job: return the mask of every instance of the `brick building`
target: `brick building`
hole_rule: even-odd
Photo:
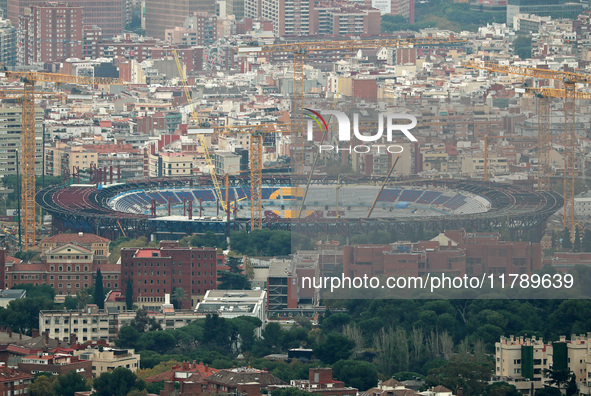
[[[332,396],[354,396],[358,394],[358,389],[345,386],[344,382],[333,379],[332,368],[309,368],[309,378],[306,380],[292,380],[289,387],[295,387],[301,390],[312,393],[329,394]],[[270,390],[286,387],[288,386],[271,386]]]
[[[50,372],[56,375],[65,375],[71,371],[75,371],[82,375],[88,379],[92,378],[92,361],[82,360],[77,357],[66,354],[57,353],[55,354],[31,355],[23,357],[18,365],[19,370],[26,373],[35,374],[42,372]]]
[[[84,11],[84,25],[95,25],[101,28],[103,37],[111,37],[121,33],[123,31],[126,15],[124,8],[125,0],[103,0],[99,1],[93,0],[77,0],[74,2],[68,2],[82,7]],[[7,16],[16,27],[18,24],[19,16],[24,14],[25,8],[34,5],[46,4],[47,0],[7,0]]]
[[[216,248],[179,247],[178,242],[160,241],[160,248],[123,248],[121,252],[121,284],[126,285],[129,278],[133,284],[133,301],[139,303],[164,302],[166,294],[172,294],[176,288],[182,288],[187,294],[191,295],[193,301],[199,301],[207,290],[217,289],[217,267],[218,257]]]
[[[41,255],[41,262],[25,263],[17,259],[7,258],[5,250],[0,250],[0,288],[11,288],[18,284],[49,285],[53,287],[58,295],[72,295],[83,289],[94,285],[97,269],[101,269],[104,287],[110,289],[120,288],[120,265],[108,263],[107,257],[109,240],[94,235],[81,233],[79,234],[59,234],[42,241],[41,246],[45,249]]]
[[[366,245],[344,246],[343,251],[343,271],[346,276],[415,276],[422,276],[428,273],[445,273],[452,276],[491,274],[526,273],[530,274],[542,267],[542,255],[540,243],[502,241],[498,233],[469,233],[449,230],[432,240],[415,243],[401,243],[389,245]]]
[[[33,6],[25,9],[25,13],[20,16],[19,27],[19,64],[28,65],[35,63],[59,62],[71,57],[82,58],[83,52],[83,7],[62,3],[47,3]]]
[[[30,385],[34,377],[33,375],[11,368],[4,366],[0,366],[0,396],[9,396],[23,394],[27,394],[29,385]]]

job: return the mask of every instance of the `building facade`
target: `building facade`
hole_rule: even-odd
[[[0,110],[0,175],[16,175],[17,171],[17,165],[16,160],[17,154],[16,150],[20,150],[22,146],[21,136],[22,128],[22,107],[2,107]],[[42,109],[36,107],[35,114],[35,171],[37,175],[42,175],[43,157],[43,122],[44,114]],[[22,151],[19,155],[19,161],[22,160]]]
[[[213,0],[172,0],[168,1],[154,0],[146,0],[145,5],[145,16],[146,36],[153,37],[160,39],[165,39],[165,29],[172,29],[177,26],[183,26],[187,15],[191,15],[195,12],[204,12],[212,15],[216,15],[216,2]]]
[[[92,372],[94,377],[97,377],[103,373],[111,371],[119,367],[124,367],[136,373],[140,367],[140,355],[135,353],[133,349],[125,349],[105,348],[101,350],[97,349],[88,349],[76,351],[73,354],[81,359],[93,362],[92,363]]]
[[[22,65],[29,65],[37,63],[47,63],[63,61],[68,58],[82,58],[83,52],[83,7],[61,3],[45,3],[24,8],[24,14],[19,17],[19,46],[20,50],[18,62]]]
[[[179,247],[178,242],[160,242],[160,248],[123,248],[121,252],[121,284],[126,285],[129,279],[133,287],[133,301],[140,303],[164,303],[166,294],[172,294],[176,288],[181,288],[189,295],[200,298],[209,290],[217,288],[217,249],[210,248]]]
[[[103,0],[99,1],[91,0],[77,0],[73,3],[84,8],[84,16],[83,25],[95,25],[101,28],[103,37],[108,38],[115,36],[123,32],[126,17],[125,8],[126,0]],[[19,20],[19,16],[24,14],[25,8],[35,5],[45,4],[48,0],[7,0],[8,17],[14,26],[18,26]]]

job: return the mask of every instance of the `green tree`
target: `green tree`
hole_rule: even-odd
[[[104,309],[104,303],[105,295],[103,283],[103,277],[100,268],[97,270],[95,282],[94,297],[94,304],[96,304],[99,308],[100,309]]]
[[[29,396],[57,396],[54,388],[58,378],[57,376],[52,376],[41,375],[36,377],[29,387]]]
[[[119,333],[115,343],[118,347],[125,348],[132,348],[137,349],[137,342],[141,335],[141,334],[134,326],[128,325],[130,326],[124,326],[120,329]]]
[[[355,345],[354,341],[350,340],[346,337],[336,332],[331,332],[315,345],[313,354],[322,361],[328,364],[333,364],[339,360],[344,360],[348,359]]]
[[[75,392],[85,391],[89,391],[90,387],[85,378],[80,374],[75,371],[71,371],[64,375],[60,375],[54,388],[57,395],[64,396],[74,396]]]
[[[573,396],[578,394],[578,388],[575,375],[571,375],[571,377],[567,385],[565,390],[566,396]]]
[[[513,46],[515,54],[519,56],[522,59],[526,59],[531,58],[532,46],[532,40],[531,36],[526,36],[518,36],[513,42]]]
[[[138,379],[136,375],[130,370],[119,366],[112,371],[103,373],[94,380],[94,385],[96,396],[125,396],[133,390],[137,390],[141,391],[145,389],[145,385],[143,381]]]
[[[514,385],[509,384],[505,382],[495,382],[485,387],[484,391],[483,396],[520,396],[522,395],[517,389]]]
[[[585,229],[583,237],[582,246],[582,250],[585,252],[591,252],[591,230],[587,229]]]
[[[465,394],[475,395],[482,394],[492,373],[492,366],[488,363],[483,363],[456,359],[448,362],[440,368],[430,370],[429,374],[426,378],[426,383],[431,386],[442,385],[453,391],[455,395],[461,387]]]
[[[242,261],[241,257],[233,256],[228,256],[226,264],[229,268],[229,271],[233,273],[240,273],[242,272],[240,268],[239,268],[242,263]]]
[[[125,294],[126,306],[127,310],[132,310],[133,308],[133,287],[131,278],[127,280],[126,285],[126,290]]]
[[[218,286],[218,290],[250,290],[250,283],[246,275],[241,274],[228,271],[224,271],[220,276],[219,280],[220,282]]]
[[[561,240],[562,248],[565,249],[570,249],[572,248],[572,244],[570,231],[569,229],[565,227],[563,231],[561,236]]]
[[[154,331],[162,329],[159,322],[154,318],[148,316],[148,312],[144,309],[137,309],[135,318],[131,321],[130,326],[140,333],[143,333],[147,331]]]
[[[175,288],[173,293],[172,296],[172,300],[174,305],[176,309],[183,309],[183,302],[188,301],[190,301],[190,298],[188,294],[184,289],[179,287],[180,288]]]
[[[374,365],[368,362],[353,360],[340,360],[333,365],[333,371],[335,378],[346,383],[344,385],[356,388],[361,391],[369,389],[377,385],[378,379],[377,371]]]
[[[562,394],[560,390],[556,388],[552,387],[546,387],[536,390],[536,391],[534,395],[537,396],[562,396]]]
[[[578,227],[576,227],[575,230],[575,234],[573,247],[573,251],[576,252],[580,252],[581,250],[582,243],[581,239],[581,235]]]

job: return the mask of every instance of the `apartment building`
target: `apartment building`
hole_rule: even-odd
[[[560,336],[558,341],[545,343],[543,339],[511,336],[507,337],[501,337],[500,341],[495,344],[495,357],[496,363],[494,381],[505,381],[516,386],[519,391],[527,395],[533,395],[537,389],[543,388],[549,380],[546,373],[547,369],[560,370],[567,369],[575,374],[580,394],[588,394],[591,390],[591,380],[588,379],[591,372],[591,334],[586,335],[571,335],[570,340],[565,336]]]
[[[88,379],[92,379],[92,363],[89,361],[79,359],[78,357],[67,354],[59,353],[53,354],[31,355],[23,357],[18,365],[18,369],[19,371],[35,375],[42,372],[48,372],[54,375],[65,375],[73,370]]]
[[[41,311],[39,315],[39,326],[40,332],[48,334],[50,338],[72,343],[76,341],[96,341],[101,340],[114,341],[120,329],[128,325],[134,320],[136,315],[136,311],[119,311],[112,306],[105,309],[99,309],[95,304],[89,304],[84,309],[76,310],[63,310]],[[140,306],[145,309],[149,310],[148,317],[155,319],[160,324],[162,329],[177,329],[185,326],[197,319],[206,315],[196,313],[192,310],[173,310],[161,311],[162,304],[148,303]]]
[[[16,150],[21,150],[19,154],[19,160],[22,160],[22,144],[21,138],[22,132],[22,107],[0,107],[0,175],[16,175],[17,171],[17,164],[16,159],[17,155]],[[35,108],[35,170],[37,175],[42,174],[43,158],[43,123],[44,113],[42,108]]]
[[[126,17],[125,7],[125,0],[103,0],[99,1],[93,0],[76,0],[75,5],[83,7],[83,25],[95,25],[101,28],[103,37],[112,37],[122,33]],[[19,16],[24,14],[26,7],[46,4],[48,0],[7,0],[7,15],[15,27],[18,26]],[[69,4],[71,2],[64,2]]]
[[[140,355],[135,353],[133,349],[118,349],[114,348],[90,349],[78,350],[74,351],[74,356],[78,356],[81,360],[87,360],[92,362],[92,372],[94,377],[97,377],[103,373],[111,371],[119,367],[123,367],[135,372],[139,370],[140,366]]]
[[[216,2],[213,0],[171,0],[167,1],[155,0],[146,0],[145,5],[145,20],[146,36],[153,37],[160,39],[164,39],[166,29],[172,29],[176,26],[182,26],[187,16],[197,12],[204,12],[212,15],[216,15]]]
[[[62,3],[49,3],[35,5],[25,8],[24,13],[19,18],[19,64],[26,65],[63,61],[68,58],[82,58],[83,50],[83,7]]]

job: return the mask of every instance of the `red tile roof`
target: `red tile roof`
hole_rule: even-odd
[[[31,379],[35,377],[30,374],[18,371],[19,370],[14,369],[4,366],[0,366],[0,382],[12,382],[16,380],[20,380]]]
[[[40,243],[55,243],[62,244],[75,242],[81,244],[86,244],[98,242],[110,242],[110,240],[101,237],[93,234],[88,234],[84,233],[81,235],[77,233],[72,233],[70,234],[57,234],[53,236],[44,239]]]

